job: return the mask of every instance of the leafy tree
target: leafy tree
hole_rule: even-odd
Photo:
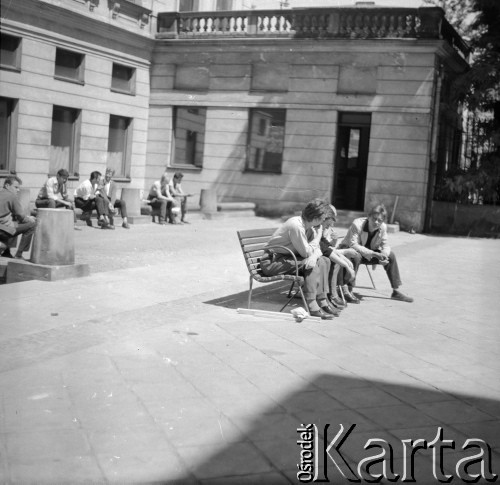
[[[455,79],[451,87],[452,103],[462,102],[470,112],[476,113],[486,138],[492,142],[490,152],[484,154],[479,163],[469,170],[453,169],[437,184],[435,195],[438,200],[452,200],[463,203],[475,203],[474,200],[479,200],[485,203],[495,204],[500,201],[500,0],[423,0],[427,3],[443,8],[447,19],[470,45],[472,50],[470,69]],[[481,143],[485,140],[477,140]]]

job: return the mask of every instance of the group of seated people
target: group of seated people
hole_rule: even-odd
[[[98,171],[93,171],[88,179],[82,182],[74,191],[74,202],[70,199],[67,188],[68,170],[60,169],[55,176],[49,177],[42,186],[35,201],[36,208],[65,209],[74,211],[75,207],[82,210],[81,219],[92,228],[92,211],[96,210],[99,226],[103,229],[115,229],[114,219],[119,208],[122,218],[122,228],[130,229],[128,218],[126,201],[117,197],[117,185],[113,179],[114,169],[107,168],[104,176]],[[0,256],[23,259],[23,253],[29,251],[36,223],[36,218],[26,213],[17,197],[23,181],[16,175],[10,175],[4,181],[4,186],[0,190]],[[183,174],[177,171],[171,179],[165,171],[160,181],[153,183],[148,196],[148,204],[160,211],[160,224],[165,225],[168,216],[168,222],[174,224],[189,224],[186,218],[187,208],[186,199],[193,194],[184,194],[181,184]],[[14,256],[9,252],[19,234],[21,239]],[[76,214],[74,214],[74,230],[81,230],[76,223]],[[178,214],[182,218],[177,221]]]
[[[391,295],[392,299],[412,303],[412,298],[399,291],[401,282],[397,260],[387,241],[386,210],[382,204],[377,205],[370,210],[367,217],[358,218],[353,221],[346,235],[339,245],[334,228],[336,217],[336,208],[321,199],[314,199],[306,205],[300,216],[292,217],[279,227],[268,242],[261,260],[261,271],[266,276],[295,273],[295,261],[286,248],[293,252],[304,279],[303,291],[310,315],[326,320],[330,320],[339,315],[347,303],[359,304],[361,300],[352,293],[360,264],[375,265],[383,265],[393,290]]]

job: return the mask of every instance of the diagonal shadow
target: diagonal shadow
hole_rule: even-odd
[[[287,296],[291,285],[289,282],[278,281],[264,286],[258,286],[253,288],[251,308],[266,311],[278,312],[286,302],[288,298]],[[244,308],[248,308],[248,290],[228,295],[207,301],[203,303],[231,309]],[[301,298],[297,295],[283,311],[288,314],[294,308],[303,307],[303,303]]]
[[[263,408],[258,416],[245,420],[240,417],[219,416],[219,425],[223,418],[228,422],[232,421],[240,430],[240,436],[226,436],[227,441],[221,448],[214,444],[193,450],[180,448],[179,453],[185,458],[198,458],[203,452],[210,454],[203,462],[191,465],[192,476],[165,483],[194,483],[213,484],[272,484],[299,483],[297,472],[301,449],[297,443],[300,439],[297,428],[303,424],[313,423],[318,427],[319,445],[318,478],[327,483],[354,483],[341,474],[333,462],[324,455],[324,446],[332,441],[342,425],[345,431],[355,424],[351,433],[342,435],[347,438],[338,451],[356,475],[360,460],[380,454],[381,448],[364,449],[368,439],[377,438],[388,443],[392,456],[393,472],[401,476],[404,472],[405,452],[401,441],[423,439],[438,446],[448,440],[452,440],[456,448],[444,447],[442,457],[433,462],[433,451],[429,448],[415,451],[412,468],[407,469],[406,482],[428,485],[442,483],[446,474],[452,476],[452,483],[465,483],[457,475],[456,465],[462,458],[477,454],[478,449],[462,450],[467,438],[483,439],[491,448],[491,470],[498,475],[500,462],[500,403],[496,400],[446,393],[430,387],[417,387],[333,374],[319,374],[304,387],[283,396],[275,406]],[[382,462],[371,466],[361,482],[366,483],[378,473],[383,473]],[[481,472],[480,463],[476,462],[467,468],[468,477]],[[333,451],[343,473],[349,476],[348,469]],[[395,483],[383,479],[378,483]],[[482,479],[475,483],[492,483]],[[204,433],[200,430],[200,443]],[[405,462],[410,465],[409,454]],[[442,427],[442,435],[437,434]]]

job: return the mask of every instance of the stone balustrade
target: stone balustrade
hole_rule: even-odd
[[[189,39],[235,37],[275,37],[333,39],[367,39],[414,38],[445,39],[465,58],[468,54],[470,49],[444,17],[443,9],[437,7],[405,8],[373,7],[338,7],[336,8],[311,8],[284,10],[247,10],[216,12],[164,12],[158,14],[158,31],[157,38],[168,38]]]

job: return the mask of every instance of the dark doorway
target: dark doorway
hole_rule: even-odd
[[[371,117],[371,113],[340,113],[339,118],[333,189],[332,199],[335,206],[339,209],[353,210],[360,211],[364,210],[364,205],[367,165],[368,159]]]

